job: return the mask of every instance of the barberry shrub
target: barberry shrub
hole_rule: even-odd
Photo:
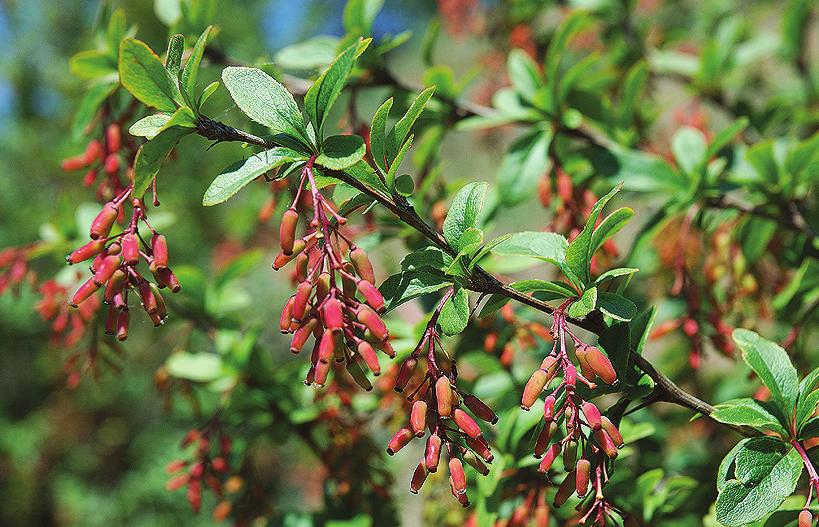
[[[433,505],[422,512],[409,504],[401,515],[425,514],[424,525],[720,525],[813,526],[819,505],[819,368],[815,368],[818,239],[815,188],[819,166],[819,76],[809,38],[816,6],[805,0],[767,6],[766,20],[749,20],[737,6],[700,11],[660,2],[481,2],[442,0],[421,44],[420,77],[407,65],[409,32],[383,36],[376,23],[383,1],[349,0],[341,13],[343,37],[317,36],[279,50],[271,60],[239,60],[216,0],[156,2],[156,13],[170,30],[167,42],[141,40],[125,13],[104,2],[93,48],[73,56],[70,69],[87,83],[74,123],[74,151],[62,161],[63,172],[78,173],[98,205],[78,214],[80,225],[0,252],[0,292],[35,286],[38,313],[51,324],[51,344],[70,351],[65,366],[68,387],[77,388],[85,374],[125,369],[140,347],[162,348],[163,358],[153,380],[170,408],[176,395],[190,402],[196,420],[169,458],[167,490],[183,492],[194,514],[207,507],[214,520],[250,524],[398,525],[396,481]],[[309,513],[281,500],[264,469],[267,449],[294,440],[312,451],[310,481],[322,483],[322,505]],[[434,59],[466,39],[482,40],[483,67],[457,80],[453,67]],[[180,211],[191,195],[207,209],[187,210],[206,224],[193,240],[177,236],[165,210]],[[66,272],[36,264],[56,276],[39,281],[32,262],[60,253],[71,266]],[[165,326],[133,346],[119,344],[146,325]],[[253,223],[239,239],[214,240],[235,230],[234,224]],[[159,203],[165,185],[177,189]],[[212,268],[201,262],[212,248]]]

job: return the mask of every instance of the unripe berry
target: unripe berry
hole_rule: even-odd
[[[496,424],[498,420],[498,416],[493,412],[489,406],[472,394],[469,394],[463,397],[463,404],[475,415],[479,418],[492,424]]]
[[[550,470],[554,463],[561,450],[561,446],[560,443],[554,443],[545,451],[544,456],[540,463],[538,467],[538,472],[546,474]]]
[[[478,424],[464,411],[459,408],[455,408],[452,412],[452,417],[457,426],[468,436],[476,439],[481,436],[482,432]]]
[[[575,485],[576,475],[574,471],[569,473],[560,485],[554,499],[554,506],[558,508],[564,504],[575,490]]]
[[[453,394],[449,379],[445,376],[441,376],[436,380],[435,387],[435,391],[438,414],[442,417],[449,417],[452,411],[452,402]]]
[[[110,304],[113,300],[115,295],[122,290],[127,277],[125,272],[121,269],[116,269],[107,283],[104,294],[104,301]]]
[[[568,472],[573,471],[577,456],[578,444],[576,440],[571,440],[563,443],[563,457],[564,469]]]
[[[67,263],[72,264],[79,263],[94,257],[101,253],[105,248],[105,240],[101,239],[96,239],[76,249],[66,257]]]
[[[414,435],[411,429],[407,427],[403,427],[394,434],[388,444],[387,451],[388,455],[392,456],[399,451],[411,441]]]
[[[551,394],[544,399],[544,418],[546,422],[551,422],[554,418],[554,409],[556,402],[555,395]]]
[[[383,312],[385,306],[385,302],[383,297],[379,290],[370,282],[366,280],[361,280],[356,284],[359,291],[365,299],[366,303],[372,307],[376,312]]]
[[[540,458],[546,450],[554,433],[557,429],[557,424],[554,422],[547,422],[541,430],[536,440],[533,453],[535,458]]]
[[[90,237],[94,240],[107,237],[113,225],[117,218],[119,211],[117,206],[111,202],[107,202],[92,222],[90,230]]]
[[[358,361],[350,360],[345,363],[346,369],[356,383],[357,384],[366,391],[371,391],[373,387],[372,385]],[[346,359],[342,354],[342,360]]]
[[[484,476],[488,475],[490,469],[477,457],[475,453],[470,450],[466,450],[463,454],[464,461],[471,466],[479,473]]]
[[[281,333],[288,333],[290,329],[291,322],[292,316],[292,307],[294,302],[295,296],[291,296],[286,303],[282,311],[280,318],[280,329]]]
[[[124,309],[120,311],[117,321],[117,328],[116,333],[117,339],[121,341],[125,341],[128,335],[129,321],[129,309]]]
[[[602,428],[610,437],[617,448],[622,448],[624,445],[624,441],[622,436],[617,427],[610,421],[608,417],[602,415],[601,420],[601,424]]]
[[[598,348],[592,346],[587,349],[586,360],[589,366],[594,372],[599,377],[607,384],[612,385],[617,381],[617,375],[609,358],[602,353]]]
[[[594,436],[599,446],[610,459],[615,459],[618,455],[618,451],[610,436],[605,432],[607,431],[601,429],[594,432]]]
[[[295,258],[306,248],[306,242],[302,239],[297,239],[294,243],[291,255],[284,254],[283,252],[278,254],[275,258],[272,266],[274,270],[278,270]]]
[[[541,369],[537,369],[533,373],[524,388],[521,401],[521,408],[528,411],[537,400],[540,394],[543,390],[548,380],[548,376],[547,372]]]
[[[319,349],[319,361],[323,363],[328,363],[333,357],[336,347],[336,342],[335,333],[331,331],[326,331],[321,338]]]
[[[557,369],[559,362],[558,358],[550,355],[544,358],[541,364],[540,369],[546,371],[548,377],[552,377]]]
[[[290,208],[283,213],[280,229],[280,233],[279,240],[283,255],[291,255],[293,252],[297,225],[299,217],[298,213],[294,208]]]
[[[356,247],[351,250],[349,256],[350,260],[353,265],[357,275],[364,280],[368,281],[370,283],[375,283],[375,277],[372,264],[364,250],[359,247]]]
[[[356,314],[358,321],[362,323],[373,335],[377,340],[385,341],[389,336],[386,326],[378,314],[369,307],[365,305],[360,305]]]
[[[299,353],[316,327],[318,326],[318,322],[315,318],[311,318],[296,330],[291,341],[290,347],[290,351],[295,354]]]
[[[324,362],[320,361],[315,364],[314,378],[314,382],[320,386],[324,386],[328,377],[330,366],[330,362]]]
[[[425,434],[427,410],[427,403],[422,400],[416,400],[412,406],[410,416],[410,426],[417,437],[421,437]]]

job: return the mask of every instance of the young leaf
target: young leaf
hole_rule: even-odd
[[[567,313],[571,318],[582,319],[594,310],[597,304],[598,298],[598,292],[596,287],[591,287],[585,291],[581,297],[570,305],[567,311]]]
[[[261,70],[255,68],[241,67],[226,67],[222,73],[222,79],[232,98],[243,112],[253,120],[268,127],[275,133],[281,133],[291,137],[305,146],[312,144],[308,138],[303,117],[292,95],[287,91],[285,87]]]
[[[173,79],[177,79],[181,68],[181,61],[184,50],[184,36],[180,34],[175,34],[170,38],[165,62],[166,69]]]
[[[77,77],[87,80],[92,80],[104,77],[110,77],[116,80],[117,69],[117,65],[106,52],[95,50],[89,50],[80,52],[72,56],[69,60],[69,67],[72,74]]]
[[[519,48],[516,48],[511,51],[507,60],[507,74],[515,90],[525,101],[529,102],[533,101],[537,92],[543,84],[542,76],[537,65],[528,54]]]
[[[614,268],[616,269],[611,269],[598,276],[594,283],[595,285],[599,285],[607,280],[620,276],[630,275],[640,271],[636,268]]]
[[[671,148],[676,161],[681,170],[687,174],[692,174],[706,163],[707,142],[704,134],[698,129],[688,126],[684,126],[673,135]]]
[[[406,139],[412,127],[423,111],[424,107],[435,91],[435,87],[430,87],[421,92],[415,99],[403,117],[396,123],[387,139],[387,155],[390,157],[395,157],[403,146]]]
[[[107,83],[96,84],[88,89],[82,99],[75,113],[71,128],[71,135],[74,140],[79,140],[86,132],[86,130],[94,120],[99,109],[106,99],[114,93],[119,86],[119,82],[109,82]]]
[[[462,288],[457,288],[455,293],[442,307],[438,321],[444,334],[449,335],[455,335],[463,331],[467,325],[469,320],[469,304],[467,291]]]
[[[770,391],[774,400],[786,416],[793,419],[797,401],[799,385],[797,373],[784,349],[774,343],[763,338],[754,332],[744,329],[736,329],[733,333],[733,339],[742,351],[742,357],[755,372]]]
[[[733,140],[735,136],[742,132],[747,127],[749,120],[745,117],[740,117],[727,127],[721,130],[713,139],[708,147],[705,157],[706,161],[716,155],[719,151]]]
[[[410,147],[411,147],[415,135],[410,135],[390,164],[389,169],[386,175],[386,187],[392,191],[395,191],[395,179],[399,168]]]
[[[362,160],[355,164],[344,169],[345,172],[368,187],[388,196],[389,193],[385,185],[367,162]]]
[[[145,104],[167,112],[174,112],[178,104],[178,89],[160,59],[144,42],[131,38],[126,38],[121,42],[119,56],[119,71],[121,84],[137,99]]]
[[[326,138],[321,146],[321,153],[316,159],[316,163],[332,170],[344,170],[361,161],[366,153],[366,146],[363,139],[359,136],[355,135],[336,135]]]
[[[622,229],[630,220],[634,215],[633,209],[627,207],[623,207],[614,211],[603,219],[602,221],[593,232],[590,247],[590,254],[592,255],[609,239]]]
[[[787,496],[793,493],[802,470],[803,464],[798,452],[781,441],[770,438],[753,438],[743,445],[735,459],[736,478],[726,481],[716,501],[716,520],[729,527],[739,527],[759,520],[778,508]]]
[[[323,134],[323,127],[326,116],[334,103],[341,93],[349,78],[355,60],[369,44],[372,39],[368,39],[353,44],[343,51],[330,65],[308,90],[305,96],[304,103],[307,114],[319,139]]]
[[[180,77],[180,82],[183,92],[190,104],[196,103],[194,110],[198,111],[201,104],[196,98],[195,91],[198,78],[199,69],[205,48],[213,26],[208,26],[199,37],[185,65]]]
[[[303,155],[293,150],[283,147],[276,147],[253,155],[228,167],[217,176],[205,192],[202,202],[204,206],[211,206],[224,202],[234,195],[243,187],[258,177],[275,168],[287,163],[304,160]]]
[[[177,126],[173,126],[163,130],[151,140],[141,146],[136,156],[134,164],[134,182],[133,197],[141,198],[149,187],[160,168],[162,163],[176,144],[181,138],[194,132],[192,128]]]
[[[550,169],[549,148],[554,137],[554,131],[550,128],[542,129],[538,128],[515,141],[504,157],[498,173],[498,187],[501,201],[507,205],[516,204],[532,197],[539,181]]]
[[[386,301],[386,311],[389,311],[408,301],[425,294],[437,291],[452,284],[441,275],[435,274],[429,272],[428,271],[407,271],[393,275],[383,282],[379,289]]]
[[[387,172],[386,155],[387,136],[386,125],[390,110],[393,104],[393,99],[389,98],[377,109],[373,117],[370,133],[370,146],[373,159],[378,167],[384,172]]]
[[[611,198],[619,191],[621,187],[617,186],[596,202],[590,214],[582,231],[568,246],[566,253],[566,262],[568,266],[580,279],[585,284],[589,283],[590,279],[590,269],[591,259],[593,252],[593,234],[596,222],[604,207]]]
[[[147,116],[134,123],[129,129],[129,134],[139,137],[145,137],[149,139],[152,139],[164,129],[170,121],[173,116],[169,114],[160,113]]]
[[[443,235],[450,246],[456,247],[461,236],[466,229],[477,226],[478,217],[483,207],[483,203],[488,189],[488,184],[484,182],[471,182],[460,189],[453,200],[443,224]]]

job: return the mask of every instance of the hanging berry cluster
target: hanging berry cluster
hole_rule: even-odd
[[[204,428],[192,430],[186,434],[181,445],[183,449],[195,445],[193,460],[186,460],[182,459],[171,462],[166,469],[169,474],[176,474],[167,483],[167,488],[172,491],[187,486],[187,499],[194,511],[198,512],[201,507],[203,485],[208,488],[218,497],[223,498],[223,481],[230,472],[229,458],[231,453],[231,440],[223,431],[217,418],[213,418]],[[229,501],[224,500],[219,503],[214,511],[214,516],[221,520],[225,518],[230,512],[232,505]]]
[[[11,288],[18,286],[23,282],[28,274],[29,269],[28,265],[30,247],[10,247],[0,251],[0,294]]]
[[[410,491],[417,494],[430,472],[437,472],[441,451],[445,451],[448,458],[449,480],[452,495],[465,507],[469,505],[466,489],[466,478],[463,462],[467,463],[484,476],[490,472],[485,463],[491,463],[494,457],[479,425],[465,409],[480,419],[495,424],[498,418],[488,406],[474,395],[460,392],[456,386],[457,371],[455,362],[442,346],[437,326],[437,321],[442,307],[453,294],[452,288],[445,295],[431,318],[419,343],[402,365],[396,379],[395,390],[402,393],[407,388],[420,361],[426,361],[426,371],[419,382],[409,393],[407,400],[412,402],[408,425],[397,431],[388,444],[387,453],[393,455],[415,438],[422,438],[429,429],[424,457],[415,470],[410,485]]]
[[[273,268],[278,270],[292,260],[296,260],[297,289],[287,302],[282,312],[280,326],[282,333],[293,333],[290,350],[297,355],[313,334],[314,340],[311,363],[305,383],[323,386],[327,380],[332,361],[344,362],[356,382],[368,389],[372,388],[358,363],[360,358],[376,376],[381,372],[376,348],[391,357],[395,356],[386,326],[379,314],[385,310],[384,298],[374,284],[375,280],[372,264],[364,251],[353,244],[339,229],[346,221],[322,194],[317,186],[313,168],[315,156],[309,159],[301,173],[298,190],[292,204],[283,215],[280,228],[281,251],[274,260]],[[313,212],[306,236],[296,239],[299,216],[298,208],[303,192],[309,186]],[[348,260],[344,257],[346,247]],[[355,297],[360,294],[361,302]]]
[[[83,153],[62,160],[62,169],[66,171],[73,171],[86,170],[82,185],[89,187],[97,181],[101,172],[103,176],[97,187],[97,197],[102,200],[108,197],[117,195],[124,191],[129,177],[121,177],[124,168],[126,173],[135,154],[135,146],[131,144],[124,145],[120,122],[112,122],[106,126],[102,138],[92,138],[87,144]]]
[[[91,265],[92,277],[79,287],[70,301],[72,306],[77,307],[85,302],[100,289],[104,289],[104,300],[109,306],[105,327],[106,333],[116,335],[119,340],[127,339],[130,318],[129,307],[129,295],[132,289],[136,292],[144,309],[155,326],[162,325],[167,315],[166,305],[159,289],[167,287],[173,292],[178,292],[182,287],[168,265],[168,250],[166,238],[153,228],[148,221],[144,201],[137,198],[131,198],[132,190],[130,185],[112,200],[106,203],[92,222],[90,229],[90,242],[78,248],[66,257],[68,264],[76,264],[93,258]],[[127,203],[132,206],[132,216],[121,234],[110,235],[114,225],[122,214]],[[147,281],[137,267],[142,259],[146,262],[156,283]],[[144,240],[137,229],[141,221],[152,234],[149,244]]]
[[[574,492],[582,501],[582,509],[586,511],[581,520],[582,524],[588,521],[603,526],[609,516],[620,512],[604,498],[603,489],[608,480],[611,462],[618,456],[618,448],[623,447],[623,439],[615,424],[600,412],[595,404],[584,399],[577,391],[578,382],[593,390],[596,377],[610,385],[617,383],[617,375],[609,359],[596,347],[587,345],[570,331],[565,312],[573,300],[568,300],[555,310],[551,332],[554,338],[553,348],[537,370],[532,374],[523,391],[521,407],[528,411],[544,390],[552,386],[552,381],[559,378],[559,382],[547,395],[544,401],[544,423],[535,443],[534,455],[541,460],[537,471],[547,474],[561,454],[567,475],[559,487],[554,502],[555,507],[561,507]],[[570,359],[568,349],[569,339],[574,348],[580,371]],[[566,434],[558,440],[561,423]],[[594,492],[587,495],[590,484]]]

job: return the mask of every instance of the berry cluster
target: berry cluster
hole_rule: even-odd
[[[70,309],[66,301],[69,295],[69,288],[52,279],[41,283],[38,289],[41,298],[35,307],[43,320],[51,321],[51,345],[69,348],[75,346],[83,336],[98,310],[100,306],[98,298],[94,297],[85,302],[77,310]]]
[[[426,370],[418,383],[409,392],[407,400],[412,402],[409,418],[409,424],[396,432],[388,444],[387,453],[393,455],[415,438],[422,438],[428,429],[430,434],[427,439],[424,457],[415,470],[410,485],[410,491],[417,494],[429,473],[437,470],[442,449],[446,451],[450,476],[449,481],[452,494],[465,507],[469,505],[466,489],[466,478],[463,462],[468,464],[484,476],[489,470],[485,463],[491,463],[494,457],[480,427],[467,410],[480,419],[493,424],[497,423],[498,417],[486,404],[472,394],[461,393],[456,386],[457,371],[455,362],[442,346],[437,327],[437,322],[440,310],[453,293],[451,288],[445,295],[431,318],[419,343],[402,365],[395,382],[395,391],[404,392],[413,378],[419,362],[425,360]]]
[[[229,458],[231,453],[231,441],[221,428],[217,419],[213,419],[205,427],[189,431],[182,441],[181,448],[185,449],[195,444],[194,457],[191,461],[182,459],[171,462],[167,467],[167,472],[175,475],[167,483],[168,490],[175,490],[187,486],[187,499],[194,511],[198,512],[201,507],[203,484],[219,497],[223,497],[223,481],[230,472]],[[231,512],[231,503],[223,500],[215,509],[214,514],[219,519],[223,519]]]
[[[83,186],[90,187],[98,178],[100,173],[105,174],[97,188],[97,197],[103,200],[105,196],[114,196],[125,190],[125,185],[123,181],[130,179],[121,177],[122,168],[128,167],[130,159],[133,155],[132,148],[123,148],[123,139],[120,123],[113,122],[107,126],[101,139],[95,138],[88,142],[83,153],[68,158],[62,161],[62,169],[66,171],[77,171],[85,169],[86,171],[83,181]]]
[[[533,348],[537,345],[537,338],[547,341],[553,340],[551,334],[546,326],[537,322],[522,320],[515,312],[515,308],[510,304],[506,304],[499,310],[500,320],[495,321],[487,317],[482,319],[479,323],[489,325],[489,329],[484,338],[484,350],[488,353],[495,353],[500,351],[499,360],[504,367],[510,367],[517,350],[525,350]]]
[[[68,263],[73,264],[92,259],[91,267],[92,277],[79,287],[70,302],[74,308],[85,302],[104,286],[104,300],[109,306],[105,327],[106,333],[115,334],[120,341],[127,338],[130,318],[129,309],[129,293],[133,289],[139,297],[143,307],[154,324],[159,327],[167,316],[165,303],[159,289],[166,287],[177,293],[182,287],[168,265],[168,251],[166,239],[148,223],[144,201],[136,198],[130,199],[132,210],[131,218],[126,227],[121,233],[111,236],[111,231],[129,200],[132,190],[130,185],[112,200],[106,203],[92,222],[90,229],[90,242],[78,248],[66,257]],[[148,282],[137,268],[141,259],[146,262],[156,283]],[[141,221],[152,234],[150,244],[143,239],[138,230]]]
[[[605,525],[606,519],[613,513],[622,514],[604,498],[602,490],[607,481],[611,461],[617,457],[619,448],[623,446],[623,439],[616,425],[591,402],[584,399],[577,389],[579,383],[593,390],[596,386],[594,380],[598,378],[610,386],[617,382],[617,375],[609,359],[596,347],[587,345],[570,331],[565,312],[573,300],[568,300],[555,310],[551,331],[554,341],[552,350],[525,385],[520,406],[528,411],[544,390],[549,390],[544,402],[544,422],[534,447],[534,456],[542,459],[537,470],[547,475],[560,455],[568,474],[559,487],[554,502],[556,507],[562,506],[574,492],[583,500],[582,504],[586,512],[581,519],[582,524],[589,520],[598,525]],[[572,343],[580,371],[570,359],[568,351],[568,340]],[[562,424],[565,431],[564,437],[557,439]],[[551,389],[552,381],[559,378],[559,382]],[[587,494],[590,484],[595,493]]]
[[[0,251],[0,294],[13,287],[20,285],[25,279],[28,274],[29,249],[24,247],[10,247]]]
[[[384,298],[374,284],[375,278],[372,265],[366,253],[341,232],[339,228],[347,222],[320,192],[315,181],[312,156],[302,171],[297,192],[292,204],[283,215],[280,228],[281,251],[275,258],[273,266],[277,270],[295,259],[298,284],[295,294],[290,297],[281,313],[280,326],[282,333],[293,333],[290,350],[298,354],[312,335],[314,339],[310,370],[305,381],[308,385],[315,383],[322,386],[327,382],[331,361],[344,362],[355,381],[367,389],[372,389],[359,363],[359,358],[377,376],[381,371],[376,351],[380,350],[392,358],[394,355],[386,325],[379,315],[385,308]],[[300,238],[296,237],[299,215],[297,208],[303,190],[309,185],[313,212],[306,235]],[[357,293],[363,302],[356,298]]]

